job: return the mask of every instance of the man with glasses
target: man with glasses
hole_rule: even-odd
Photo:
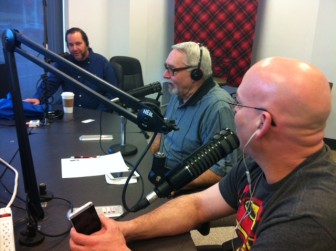
[[[168,84],[169,91],[172,95],[165,113],[165,117],[176,122],[179,130],[170,132],[166,135],[158,135],[152,148],[152,153],[161,152],[166,156],[165,171],[176,167],[192,153],[200,147],[207,143],[217,133],[221,130],[228,128],[235,132],[234,115],[227,102],[234,102],[233,98],[212,79],[212,72],[211,57],[207,48],[201,44],[193,42],[186,42],[173,45],[164,65],[165,70],[163,75]],[[196,189],[207,187],[216,183],[236,164],[241,152],[238,149],[220,161],[184,188]]]
[[[263,108],[249,106],[243,105],[240,103],[238,98],[236,98],[236,102],[232,103],[233,102],[228,102],[228,103],[231,107],[231,109],[235,111],[235,109],[244,108],[249,108],[258,110],[263,111],[269,112],[269,111]],[[273,119],[272,118],[271,124],[272,126],[276,126],[276,125]]]
[[[190,231],[201,223],[237,213],[235,230],[238,236],[236,240],[229,243],[230,250],[286,250],[290,251],[305,250],[335,250],[336,244],[336,192],[336,163],[332,160],[330,148],[324,143],[325,128],[331,109],[331,94],[328,80],[320,70],[310,64],[294,59],[276,57],[265,59],[257,63],[247,71],[237,92],[238,102],[235,106],[235,122],[241,150],[248,155],[218,183],[207,189],[200,192],[182,196],[168,202],[151,212],[129,221],[118,222],[101,217],[103,230],[91,236],[86,236],[71,230],[70,246],[72,250],[98,250],[102,247],[111,250],[129,250],[126,243],[135,240],[175,235]],[[221,245],[217,250],[224,250]]]

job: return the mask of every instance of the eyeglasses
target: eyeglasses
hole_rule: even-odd
[[[271,113],[266,109],[262,108],[249,106],[243,105],[237,102],[238,103],[226,102],[227,103],[230,105],[232,110],[236,109],[234,108],[236,107],[240,107],[253,109],[257,110],[264,111],[268,112],[271,116],[272,117],[271,124],[272,126],[276,126],[276,124]]]
[[[188,69],[195,67],[193,66],[187,66],[178,68],[170,67],[169,65],[165,63],[164,66],[166,70],[168,70],[171,76],[174,76],[176,72],[182,71]]]

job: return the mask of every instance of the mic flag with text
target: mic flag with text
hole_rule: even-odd
[[[218,133],[206,144],[198,149],[190,155],[186,159],[182,164],[169,171],[164,177],[164,181],[155,187],[153,191],[150,193],[131,209],[132,212],[135,212],[146,207],[158,198],[167,197],[174,191],[176,191],[183,187],[195,179],[217,162],[232,152],[239,147],[239,139],[230,129],[226,128]]]

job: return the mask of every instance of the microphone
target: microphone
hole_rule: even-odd
[[[147,96],[147,95],[159,92],[162,90],[161,83],[157,81],[158,82],[151,83],[147,85],[128,91],[128,94],[137,98]]]
[[[239,147],[239,139],[230,129],[226,128],[225,130],[222,130],[213,137],[213,139],[203,146],[199,148],[194,152],[188,156],[184,162],[168,172],[164,177],[162,182],[155,187],[154,190],[136,204],[130,211],[135,212],[146,207],[158,198],[166,197],[171,194],[172,191],[176,191],[183,187],[199,176],[213,165]]]

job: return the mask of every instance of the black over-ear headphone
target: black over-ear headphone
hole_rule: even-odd
[[[200,56],[197,68],[192,70],[191,73],[191,79],[195,80],[196,81],[200,80],[203,76],[203,73],[200,67],[201,67],[202,58],[203,50],[203,44],[201,43],[197,44],[199,45],[200,51]]]

